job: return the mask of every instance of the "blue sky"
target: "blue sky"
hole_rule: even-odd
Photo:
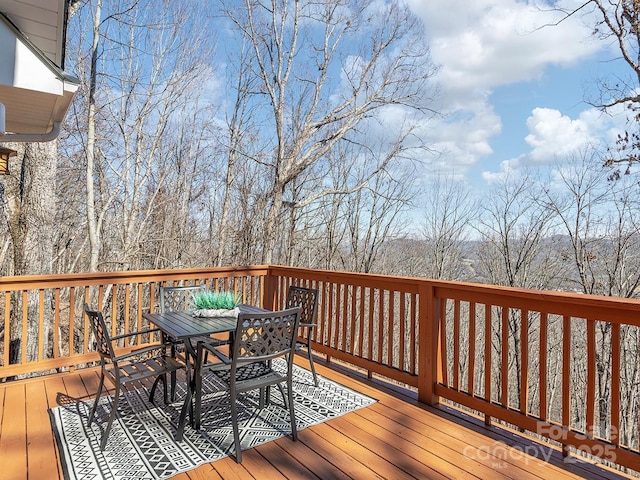
[[[610,44],[591,37],[590,18],[577,15],[554,27],[540,27],[558,20],[558,13],[537,9],[542,2],[507,0],[409,0],[410,7],[425,21],[427,37],[434,61],[442,67],[438,78],[443,87],[443,112],[447,115],[432,126],[431,140],[441,154],[435,165],[477,186],[488,185],[507,172],[529,166],[546,167],[557,164],[558,158],[569,155],[588,144],[601,144],[613,140],[624,124],[624,115],[604,115],[583,101],[598,77],[609,77],[615,73],[628,76],[629,69],[619,61],[611,61],[619,54]],[[564,0],[556,3],[569,8],[581,5],[582,1]]]

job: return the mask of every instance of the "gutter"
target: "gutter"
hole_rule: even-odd
[[[15,142],[19,143],[28,142],[46,142],[51,141],[57,138],[61,130],[61,122],[55,122],[52,128],[49,132],[42,134],[24,134],[0,133],[0,142]]]

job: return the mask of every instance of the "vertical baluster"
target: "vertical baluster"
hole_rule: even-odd
[[[440,334],[441,361],[442,369],[442,381],[444,385],[448,387],[450,386],[448,378],[448,367],[447,342],[447,336],[446,327],[447,323],[446,318],[446,309],[447,299],[441,298],[439,304],[440,310],[439,314],[440,324],[439,330]]]
[[[539,355],[539,403],[540,407],[539,416],[542,421],[546,421],[548,408],[547,401],[547,345],[548,341],[547,337],[548,331],[548,312],[540,312],[540,332]]]
[[[611,327],[611,351],[612,359],[611,366],[612,372],[611,379],[611,419],[609,435],[609,440],[616,446],[620,446],[620,324],[614,323]],[[606,433],[602,432],[603,436]]]
[[[69,293],[69,314],[68,318],[69,332],[69,355],[75,355],[75,311],[76,291],[76,287],[71,286]],[[82,318],[84,319],[84,314]]]
[[[328,305],[326,292],[327,284],[323,282],[318,285],[319,299],[318,298],[317,317],[318,326],[317,330],[316,337],[320,343],[325,344],[325,334],[327,321],[326,320],[325,310]]]
[[[378,329],[378,350],[377,361],[381,364],[383,360],[384,330],[384,291],[378,288],[378,311],[377,309],[378,317],[377,321]]]
[[[388,348],[387,355],[387,366],[393,366],[393,357],[395,342],[396,335],[394,335],[395,331],[396,318],[395,315],[395,292],[389,289],[388,293],[389,301],[388,300],[387,317],[388,324],[387,327],[387,344]]]
[[[369,323],[368,344],[368,360],[374,360],[373,349],[374,325],[374,300],[375,302],[374,290],[372,287],[368,287],[369,293],[368,316]]]
[[[417,313],[417,294],[413,293],[410,297],[411,306],[410,307],[411,314],[410,319],[410,373],[417,374],[416,358],[417,356],[417,331],[419,320]],[[426,298],[421,300],[426,303]],[[431,347],[429,345],[429,351],[431,351]]]
[[[595,369],[596,355],[596,340],[595,321],[587,318],[587,391],[586,414],[585,433],[589,436],[594,436],[595,420],[595,401],[596,373]]]
[[[20,341],[21,343],[20,349],[21,355],[21,363],[26,365],[27,361],[27,345],[29,340],[28,335],[28,310],[29,306],[28,301],[28,291],[24,290],[22,293],[22,332]]]
[[[492,388],[491,380],[492,362],[492,306],[489,304],[485,304],[485,318],[484,353],[484,398],[487,402],[491,402]],[[485,413],[484,421],[486,425],[490,425],[491,421],[491,417]]]
[[[404,292],[399,292],[399,300],[400,304],[399,309],[399,364],[398,366],[401,371],[405,371],[405,350],[406,320],[406,296]]]
[[[142,322],[142,318],[143,288],[143,284],[138,283],[137,288],[137,298],[136,319],[136,323],[138,331],[143,329]],[[136,338],[136,344],[139,344],[140,341],[139,338]],[[155,287],[150,290],[155,290]]]
[[[111,312],[112,310],[111,317],[112,321],[111,322],[111,336],[117,335],[118,314],[117,307],[117,293],[118,285],[113,285],[111,292],[112,293],[111,298]]]
[[[342,336],[341,342],[342,350],[346,352],[348,351],[348,340],[347,336],[348,326],[348,310],[349,304],[348,300],[349,286],[347,285],[342,285],[342,304],[341,313],[342,321],[341,338]]]
[[[509,400],[508,396],[509,390],[509,379],[508,377],[509,371],[508,367],[509,363],[508,359],[509,343],[509,328],[508,324],[509,308],[502,305],[501,326],[501,403],[503,406],[508,408],[509,404]]]
[[[521,356],[520,399],[519,397],[520,408],[520,412],[527,414],[528,410],[528,370],[529,366],[528,357],[528,324],[529,312],[526,308],[521,311],[521,329],[520,334]]]
[[[359,285],[358,290],[359,321],[359,355],[365,359],[364,346],[365,317],[365,287]]]
[[[124,330],[126,334],[132,331],[130,327],[130,311],[131,305],[130,298],[131,290],[130,285],[128,282],[125,286],[124,312]]]
[[[474,382],[475,378],[476,334],[476,302],[470,302],[469,309],[469,344],[468,353],[469,357],[468,368],[468,381],[467,390],[470,395],[475,396],[475,387]]]
[[[53,306],[54,310],[53,325],[53,343],[54,341],[53,350],[53,358],[59,358],[59,345],[61,345],[59,332],[60,328],[60,289],[55,287],[53,294],[54,303]]]
[[[453,333],[453,388],[458,391],[460,387],[460,381],[459,377],[460,373],[460,303],[458,299],[454,299]]]
[[[357,317],[356,313],[357,309],[357,286],[353,285],[350,287],[351,291],[351,304],[350,313],[347,318],[349,319],[350,325],[350,336],[351,346],[350,353],[355,356],[358,346],[358,340],[356,337],[356,325]]]
[[[44,289],[40,289],[38,295],[39,295],[38,306],[39,304],[38,313],[38,345],[37,360],[41,362],[44,358],[44,348],[45,338],[44,317],[45,310],[44,293]]]
[[[571,318],[565,314],[563,317],[563,340],[562,363],[562,424],[568,428],[570,427],[570,369],[571,347]],[[567,446],[563,444],[563,456],[569,456],[569,450]],[[562,439],[553,439],[557,441]]]

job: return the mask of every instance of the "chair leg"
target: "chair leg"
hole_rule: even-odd
[[[155,380],[153,384],[150,392],[149,399],[150,403],[154,404],[155,406],[154,400],[155,392],[158,384],[161,380],[163,382],[164,402],[167,403],[167,399],[168,399],[167,395],[166,374],[162,374],[164,375],[158,375]]]
[[[297,442],[297,430],[294,406],[293,387],[291,379],[291,373],[289,379],[287,383],[288,396],[289,400],[289,407],[290,417],[292,436],[293,440]]]
[[[113,404],[108,423],[103,434],[100,446],[100,449],[104,451],[110,431],[113,421],[117,413],[118,404],[119,400],[120,392],[120,385],[116,384],[113,400]]]
[[[238,422],[237,401],[235,393],[230,395],[232,424],[234,439],[234,445],[236,461],[238,464],[242,463],[241,449],[240,445],[239,430]]]
[[[171,372],[171,402],[175,401],[175,396],[177,380],[177,373],[175,370]],[[171,342],[171,347],[170,352],[171,358],[176,358],[176,347],[174,342]]]
[[[99,400],[101,396],[102,390],[104,383],[104,372],[102,371],[101,373],[98,390],[92,407],[89,416],[87,424],[87,426],[90,426],[94,416]]]
[[[200,371],[194,371],[195,379],[194,378],[195,386],[195,406],[191,405],[192,417],[192,423],[194,423],[194,428],[199,431],[201,424],[201,420],[202,386],[202,376]]]
[[[281,383],[278,383],[277,386],[283,398],[284,406],[286,410],[288,407],[288,402],[287,397],[288,397],[285,393]]]
[[[167,376],[166,372],[162,375],[163,391],[163,400],[165,404],[168,404],[168,391]]]
[[[179,419],[178,427],[175,438],[176,438],[176,441],[182,441],[183,437],[184,430],[184,426],[186,421],[187,411],[191,407],[192,409],[192,392],[191,385],[187,384],[187,390],[184,401],[181,411]],[[191,410],[192,414],[192,422],[193,420],[193,410]]]
[[[307,340],[307,352],[309,360],[310,366],[313,376],[314,379],[314,383],[317,388],[318,384],[318,381],[314,363],[313,358],[311,346],[311,332],[309,332],[309,336]]]
[[[170,375],[171,377],[171,401],[174,402],[175,400],[175,396],[177,380],[177,373],[174,369],[174,371],[172,371]]]

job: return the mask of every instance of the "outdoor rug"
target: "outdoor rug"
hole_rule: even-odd
[[[49,411],[66,479],[164,479],[232,454],[233,441],[228,394],[214,376],[206,376],[207,384],[202,389],[209,394],[203,396],[201,431],[196,431],[186,423],[183,442],[174,441],[184,391],[177,390],[175,403],[166,406],[162,401],[161,387],[155,395],[157,407],[148,401],[148,390],[143,388],[126,392],[119,402],[120,415],[114,421],[105,450],[101,452],[99,446],[102,432],[107,422],[111,404],[111,396],[102,397],[90,429],[86,424],[93,400],[85,402],[68,398],[59,400],[60,406]],[[320,376],[318,388],[314,386],[312,374],[308,370],[294,366],[295,411],[298,431],[372,404],[375,400]],[[276,387],[271,393],[271,403],[262,410],[257,409],[258,392],[243,394],[239,411],[240,432],[242,451],[290,434],[289,414]],[[274,365],[284,370],[284,362]]]

